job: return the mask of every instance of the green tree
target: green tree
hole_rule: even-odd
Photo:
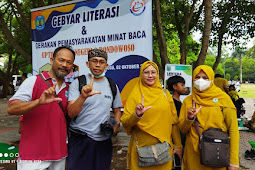
[[[255,44],[254,46],[246,51],[246,55],[247,57],[255,59]]]
[[[182,64],[186,64],[187,57],[188,53],[188,49],[187,44],[188,36],[192,33],[190,32],[194,29],[202,15],[204,14],[204,17],[202,17],[204,22],[203,29],[204,30],[203,35],[203,40],[202,47],[200,51],[201,56],[205,57],[208,45],[211,23],[211,0],[198,0],[188,1],[168,0],[161,0],[161,4],[162,20],[166,22],[166,23],[170,23],[173,24],[173,27],[169,28],[164,27],[164,31],[168,32],[172,32],[174,31],[178,33],[178,36],[180,40],[180,56],[181,54],[180,63]],[[197,58],[200,59],[201,57]],[[206,8],[206,10],[203,9]],[[205,11],[204,13],[202,12]]]
[[[240,75],[239,66],[239,61],[237,59],[233,59],[229,58],[230,59],[226,59],[225,64],[225,72],[226,76],[228,74],[230,74],[230,80],[234,80],[235,75],[236,76],[238,77]]]
[[[0,70],[0,84],[4,86],[2,95],[1,97],[6,97],[8,90],[9,83],[11,80],[13,74],[18,74],[20,70],[28,72],[27,71],[31,70],[31,63],[32,59],[31,54],[30,25],[30,9],[43,6],[57,3],[64,2],[63,0],[35,0],[31,1],[27,0],[20,1],[16,0],[0,0],[1,4],[0,15],[0,57],[8,57],[8,62],[7,66],[4,70]]]
[[[244,67],[243,68],[243,81],[255,81],[255,60],[252,58],[245,57],[244,56],[243,61],[242,63]]]
[[[231,76],[228,72],[225,76],[225,79],[230,80],[231,78]]]
[[[240,81],[243,82],[242,79],[242,73],[243,75],[242,70],[242,58],[244,57],[245,53],[244,49],[241,47],[238,46],[234,49],[236,50],[232,53],[232,57],[234,58],[238,58],[239,62],[239,67],[240,75],[239,78],[240,76]]]
[[[220,62],[222,55],[222,48],[223,44],[227,44],[232,43],[233,46],[236,46],[240,44],[242,39],[247,39],[254,36],[255,28],[255,19],[254,21],[255,13],[255,1],[247,0],[228,0],[224,1],[214,1],[213,10],[213,14],[212,33],[213,35],[211,40],[213,46],[217,46],[218,50],[216,60],[213,66],[214,71]],[[228,40],[231,38],[231,41]]]

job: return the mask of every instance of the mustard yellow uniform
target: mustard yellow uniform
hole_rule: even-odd
[[[159,143],[168,142],[171,146],[169,150],[171,157],[173,154],[173,148],[178,149],[182,148],[181,144],[180,135],[177,124],[178,123],[178,119],[175,106],[172,98],[169,91],[163,92],[158,78],[153,86],[147,86],[144,82],[142,76],[142,71],[146,68],[151,65],[156,68],[158,73],[159,73],[157,65],[151,61],[147,61],[142,65],[138,82],[135,86],[128,98],[126,103],[121,121],[128,135],[131,135],[131,138],[128,150],[127,157],[127,166],[132,170],[171,170],[172,166],[172,160],[164,164],[156,166],[146,167],[139,167],[138,162],[138,155],[136,145],[134,138],[134,133],[136,133],[138,144],[139,147],[152,145]],[[152,106],[153,107],[144,112],[143,116],[140,118],[136,116],[135,110],[136,106],[141,103],[143,94],[144,96],[144,107]],[[171,142],[173,138],[175,145]]]
[[[239,96],[237,91],[236,90],[232,90],[228,92],[229,96],[235,99],[235,101],[238,100],[239,97],[237,96]]]
[[[239,167],[239,134],[238,125],[236,117],[236,111],[232,101],[228,95],[215,86],[212,82],[209,88],[202,92],[197,90],[198,89],[193,88],[192,95],[187,97],[184,101],[180,112],[179,121],[179,127],[182,133],[187,133],[186,138],[183,161],[183,170],[211,170],[227,169],[225,168],[214,168],[206,166],[200,164],[200,152],[198,146],[199,142],[199,138],[194,124],[194,120],[187,119],[188,109],[192,107],[192,99],[194,99],[196,103],[196,108],[203,107],[196,116],[199,122],[199,128],[201,133],[209,128],[220,128],[224,131],[229,133],[230,139],[230,166],[235,167]],[[200,72],[201,68],[208,76],[210,81],[213,80],[214,73],[212,69],[202,65],[196,68],[193,73],[193,82],[195,78],[195,76]]]
[[[214,84],[218,87],[223,91],[225,92],[225,91],[224,87],[228,85],[228,81],[227,80],[223,78],[218,77],[214,79]]]

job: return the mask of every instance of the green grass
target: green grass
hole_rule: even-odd
[[[239,96],[243,98],[251,98],[255,99],[255,84],[242,84],[239,92]]]

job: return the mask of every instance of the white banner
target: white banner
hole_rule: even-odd
[[[121,91],[127,82],[135,77],[139,76],[139,70],[142,63],[147,60],[152,60],[153,55],[152,26],[152,0],[92,0],[88,1],[74,1],[31,10],[32,48],[33,75],[37,74],[42,71],[51,69],[50,58],[53,54],[54,49],[63,45],[69,45],[73,47],[76,53],[75,64],[78,69],[79,75],[88,73],[88,69],[86,65],[88,51],[93,48],[97,48],[105,50],[108,54],[108,61],[109,67],[106,76],[111,77],[118,85]]]

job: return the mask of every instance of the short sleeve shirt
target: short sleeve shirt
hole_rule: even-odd
[[[93,84],[93,89],[99,91],[101,91],[101,94],[96,94],[87,98],[84,103],[81,111],[78,115],[77,118],[72,120],[70,124],[70,128],[79,130],[87,133],[89,137],[96,141],[102,141],[108,139],[109,137],[103,134],[100,130],[100,124],[105,122],[106,121],[110,118],[110,110],[112,106],[112,100],[113,98],[110,86],[108,81],[106,77],[104,77],[103,80],[99,81],[95,80]],[[78,79],[75,79],[72,83],[69,88],[69,94],[68,101],[75,101],[80,96],[79,85]],[[117,93],[115,98],[113,102],[113,108],[118,108],[122,106],[119,89],[117,87]],[[86,75],[87,84],[89,84],[91,79],[89,75]]]

